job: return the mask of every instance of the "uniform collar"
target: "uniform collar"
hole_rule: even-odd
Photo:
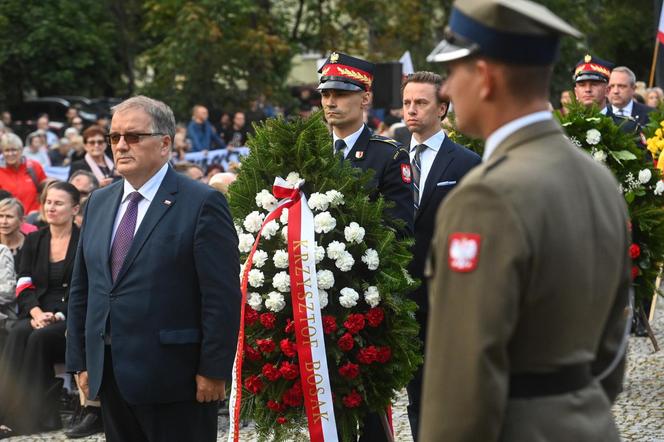
[[[507,123],[496,130],[486,139],[483,157],[483,161],[487,161],[498,146],[512,134],[525,127],[540,121],[550,120],[554,119],[550,111],[539,111],[518,118]]]
[[[347,147],[349,153],[351,151],[361,134],[365,126],[363,123],[358,130],[354,133],[351,134],[344,138],[343,139]],[[340,138],[335,134],[333,129],[333,144]]]
[[[423,142],[424,143],[418,143],[413,135],[411,138],[410,147],[410,152],[414,151],[419,144],[423,144],[427,146],[427,147],[437,153],[445,139],[445,134],[443,130],[441,130]]]

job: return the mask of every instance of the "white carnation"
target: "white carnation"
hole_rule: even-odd
[[[242,234],[243,232],[242,227],[236,222],[234,222],[234,226],[237,234],[238,236]]]
[[[652,177],[652,172],[648,169],[644,169],[639,172],[638,179],[641,184],[645,184],[649,182]]]
[[[272,220],[265,225],[260,235],[266,239],[269,239],[273,237],[278,232],[280,227],[279,223],[275,220]]]
[[[239,275],[241,282],[244,275],[245,268],[245,264],[244,263],[240,265],[240,271]]]
[[[249,285],[253,287],[258,288],[262,286],[264,282],[264,276],[263,272],[257,269],[251,269],[249,272],[248,277],[248,281]]]
[[[241,253],[246,253],[250,252],[253,246],[255,239],[253,235],[249,233],[239,235],[238,240],[239,240],[238,244],[238,248]]]
[[[341,295],[339,299],[341,305],[346,308],[351,308],[357,305],[357,302],[359,298],[358,292],[351,288],[345,287],[340,292]]]
[[[662,195],[663,192],[664,194],[664,182],[660,181],[658,181],[654,190],[654,194],[657,195]]]
[[[262,309],[262,304],[263,300],[260,294],[255,292],[253,292],[249,294],[249,296],[247,302],[254,310],[259,311]]]
[[[373,249],[369,248],[365,252],[361,259],[367,266],[369,270],[375,270],[379,267],[380,262],[377,251]]]
[[[311,194],[308,200],[308,205],[311,210],[324,211],[328,209],[330,202],[326,194],[316,192],[316,193]]]
[[[288,253],[284,250],[276,250],[273,256],[273,261],[276,268],[288,268],[289,264],[289,258]]]
[[[321,246],[316,246],[315,249],[315,263],[318,264],[324,259],[325,255],[325,249]]]
[[[327,250],[327,255],[331,260],[335,260],[339,258],[346,248],[345,244],[338,241],[333,241],[328,245]]]
[[[586,142],[590,145],[597,145],[601,140],[601,133],[596,129],[589,129],[586,133]]]
[[[321,289],[325,290],[329,289],[333,287],[335,282],[334,275],[330,270],[318,270],[317,273],[317,283],[319,290]]]
[[[290,278],[288,272],[282,271],[274,275],[272,282],[274,288],[281,292],[286,292],[290,290]]]
[[[607,154],[603,151],[602,150],[598,150],[592,153],[592,155],[594,160],[601,163],[605,163],[607,158]]]
[[[344,234],[346,241],[353,243],[353,242],[358,244],[361,243],[364,238],[365,234],[365,229],[355,222],[351,222],[349,226],[345,227]]]
[[[374,286],[371,286],[367,288],[367,289],[364,293],[364,298],[367,304],[368,304],[372,307],[375,307],[380,303],[381,299],[378,289]]]
[[[335,262],[336,267],[343,272],[347,272],[351,270],[355,262],[353,256],[349,252],[345,251],[340,254],[340,256]]]
[[[304,181],[297,172],[290,172],[287,177],[286,181],[295,188],[298,188]]]
[[[336,225],[336,219],[332,217],[329,212],[325,211],[318,214],[314,217],[314,225],[316,233],[327,233],[334,229]]]
[[[284,226],[281,230],[281,236],[284,242],[287,242],[288,238],[288,226]]]
[[[318,291],[320,308],[322,309],[325,308],[328,304],[328,295],[327,291],[318,289]]]
[[[253,211],[246,217],[243,223],[244,228],[250,233],[254,233],[259,231],[261,227],[265,217],[265,215],[260,213],[257,211]]]
[[[268,190],[264,189],[260,191],[262,192],[257,193],[255,199],[256,205],[268,211],[274,210],[277,207],[278,201]]]
[[[256,250],[252,258],[253,265],[257,268],[259,268],[263,267],[268,258],[268,254],[265,251],[261,250]]]
[[[273,292],[268,293],[265,303],[266,308],[274,312],[279,312],[284,308],[286,304],[283,295],[277,292]]]
[[[336,190],[331,190],[325,193],[329,201],[330,206],[333,207],[337,207],[345,204],[344,195],[340,192]]]
[[[289,210],[288,208],[284,208],[280,216],[279,221],[284,225],[286,225],[288,222],[288,218]]]

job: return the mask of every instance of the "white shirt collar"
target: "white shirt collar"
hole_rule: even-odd
[[[445,134],[442,129],[426,140],[422,143],[418,143],[413,135],[411,138],[410,151],[412,151],[420,144],[425,144],[427,147],[437,153],[445,139]]]
[[[155,196],[169,168],[169,163],[167,162],[139,189],[134,189],[132,185],[125,179],[124,182],[124,190],[122,198],[123,203],[131,192],[138,191],[144,199],[151,203]]]
[[[632,115],[633,107],[633,103],[634,103],[631,99],[628,104],[624,107],[622,108],[617,107],[612,105],[612,110],[614,115],[618,115],[620,110],[621,109],[625,110],[624,111],[624,116],[630,116]]]
[[[508,137],[517,131],[532,124],[539,122],[554,119],[550,111],[538,111],[515,119],[497,129],[486,139],[483,157],[483,161],[487,161],[498,146]]]
[[[344,138],[343,139],[347,147],[347,151],[350,151],[354,146],[354,145],[361,134],[364,128],[364,124],[360,126],[360,127],[357,131],[351,134]],[[333,143],[335,143],[341,137],[339,137],[333,132]],[[347,152],[344,153],[347,154]]]

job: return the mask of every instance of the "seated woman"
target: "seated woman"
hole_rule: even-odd
[[[105,155],[105,150],[107,146],[105,139],[105,131],[101,127],[93,125],[89,127],[83,132],[83,136],[86,154],[82,160],[74,161],[71,165],[68,180],[70,180],[73,174],[79,170],[85,170],[93,173],[97,179],[100,187],[105,187],[118,177],[114,170],[114,166],[113,162],[109,157]]]
[[[23,206],[19,200],[11,197],[0,200],[0,243],[8,247],[14,258],[14,262],[16,273],[19,269],[20,255],[26,237],[21,230],[24,218],[24,211]]]
[[[80,230],[74,224],[74,218],[79,209],[80,194],[74,186],[68,183],[57,182],[50,185],[45,198],[44,211],[48,227],[27,236],[23,248],[16,292],[20,319],[11,330],[0,358],[0,422],[0,438],[18,434],[28,434],[40,431],[51,431],[62,427],[59,412],[60,383],[54,377],[53,364],[64,361],[65,347],[65,318],[69,284]]]

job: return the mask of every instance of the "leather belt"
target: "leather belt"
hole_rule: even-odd
[[[582,389],[593,380],[589,363],[580,363],[559,367],[556,371],[548,373],[523,373],[510,375],[509,398],[531,398],[563,394]]]

